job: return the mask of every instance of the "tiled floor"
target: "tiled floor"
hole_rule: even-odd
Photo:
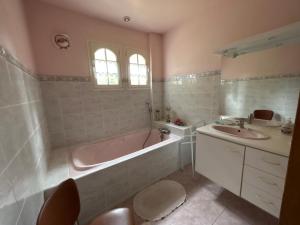
[[[191,175],[191,167],[187,167],[184,171],[179,171],[170,175],[167,179],[175,180],[180,183],[186,188],[187,194],[187,201],[181,206],[163,220],[155,222],[146,222],[144,221],[136,215],[135,216],[136,225],[274,225],[278,224],[278,220],[272,216],[244,200],[227,191],[213,183],[204,177],[197,175],[193,178]],[[132,208],[132,198],[127,201],[120,205]]]

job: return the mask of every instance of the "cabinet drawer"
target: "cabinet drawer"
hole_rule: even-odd
[[[242,190],[242,197],[257,206],[268,212],[274,216],[279,217],[281,205],[281,199],[273,196],[264,191],[261,190],[251,185],[244,182],[243,181]]]
[[[246,149],[245,164],[272,174],[279,177],[284,178],[286,174],[288,162],[288,158],[286,157],[280,156],[270,153],[259,150],[252,148],[247,147]]]
[[[243,181],[254,186],[267,192],[281,199],[283,194],[284,186],[284,179],[280,178],[251,167],[245,165],[244,170]]]

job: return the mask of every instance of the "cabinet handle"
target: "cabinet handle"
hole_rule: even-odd
[[[262,162],[263,161],[266,163],[276,166],[280,166],[282,164],[278,162],[273,162],[268,160],[264,158],[262,158]]]
[[[269,185],[276,186],[277,186],[277,183],[270,181],[266,180],[264,177],[260,176],[259,175],[259,179],[263,181],[265,183]]]

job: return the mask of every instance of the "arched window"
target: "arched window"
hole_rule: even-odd
[[[135,86],[144,86],[148,85],[148,75],[147,70],[146,59],[140,54],[135,54],[137,53],[133,54],[129,57],[129,67],[128,71],[129,73],[129,77],[130,85]]]
[[[119,85],[120,83],[120,77],[118,61],[116,54],[111,50],[107,48],[101,48],[97,50],[96,50],[94,54],[94,74],[96,81],[97,85]]]

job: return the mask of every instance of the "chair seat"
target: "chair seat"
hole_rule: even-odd
[[[125,208],[118,208],[105,213],[95,218],[89,225],[134,225],[134,222],[132,213],[129,209]]]

